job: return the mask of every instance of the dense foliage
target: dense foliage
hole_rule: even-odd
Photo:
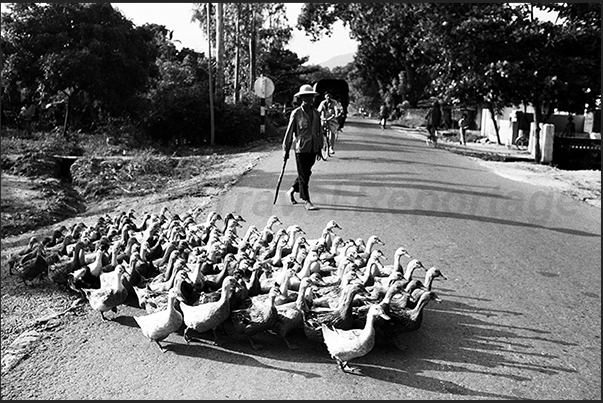
[[[161,25],[151,24],[136,27],[109,3],[15,3],[6,5],[10,11],[2,14],[2,120],[4,128],[17,127],[22,129],[61,133],[66,137],[73,137],[73,133],[104,132],[133,146],[180,144],[203,145],[209,143],[210,114],[208,60],[205,55],[186,48],[178,50],[171,39],[171,32]],[[237,145],[260,137],[259,99],[254,100],[248,85],[242,90],[244,101],[216,106],[216,145]],[[288,62],[283,61],[282,53],[270,51],[262,59],[272,75],[287,78],[281,71],[303,63],[295,54],[288,55]],[[268,135],[273,128],[268,120]],[[215,58],[210,61],[215,69]]]
[[[475,105],[486,102],[495,110],[509,105],[522,103],[531,104],[537,109],[545,107],[552,112],[554,108],[570,112],[584,112],[585,108],[594,109],[600,101],[601,41],[601,5],[597,3],[516,4],[502,3],[306,3],[297,24],[315,39],[330,32],[335,21],[340,20],[349,26],[352,37],[360,43],[350,78],[366,88],[372,83],[378,88],[380,101],[385,101],[394,107],[405,101],[411,106],[417,106],[421,100],[437,97],[442,101],[459,105]],[[558,21],[547,21],[533,17],[537,11],[552,11],[558,13]]]

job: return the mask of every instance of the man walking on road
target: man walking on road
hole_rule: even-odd
[[[305,201],[305,208],[308,210],[318,210],[311,201],[309,193],[309,183],[313,165],[320,156],[320,151],[323,145],[323,138],[321,130],[321,117],[319,113],[313,106],[313,99],[318,93],[313,90],[312,85],[301,85],[299,92],[295,96],[301,100],[302,105],[291,112],[289,122],[283,140],[284,160],[286,161],[289,157],[290,148],[294,147],[298,175],[288,193],[291,204],[298,204],[293,194],[299,192],[301,199]]]
[[[441,116],[442,116],[439,103],[436,99],[428,112],[425,117],[427,124],[426,126],[429,134],[428,138],[433,141],[437,141],[437,135],[436,131],[439,126],[441,122]]]
[[[386,129],[386,123],[388,118],[389,112],[387,105],[384,103],[383,103],[380,108],[379,115],[380,113],[380,119],[379,124],[381,125],[382,129]]]

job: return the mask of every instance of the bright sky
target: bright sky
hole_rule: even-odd
[[[183,46],[202,52],[207,52],[207,43],[205,35],[196,23],[191,22],[193,3],[111,3],[114,7],[118,9],[138,27],[146,23],[154,23],[163,25],[174,31],[173,39],[181,42],[174,42],[179,49]],[[339,21],[334,24],[333,34],[329,37],[325,36],[319,41],[314,43],[301,31],[294,28],[293,37],[289,44],[288,48],[300,57],[309,56],[308,64],[319,64],[337,56],[357,52],[357,43],[349,37],[349,30]],[[295,25],[303,3],[286,3],[286,15],[291,25]],[[1,10],[6,11],[5,4],[1,2]]]
[[[138,27],[146,23],[154,23],[163,25],[174,31],[173,39],[181,41],[181,45],[202,53],[207,51],[207,44],[205,35],[196,22],[191,22],[193,3],[111,3]],[[288,48],[300,57],[309,56],[308,64],[318,64],[340,55],[357,52],[357,43],[349,38],[348,31],[340,21],[334,27],[333,34],[329,37],[325,37],[314,44],[304,33],[294,28],[293,37],[289,44]],[[296,24],[298,15],[304,3],[285,3],[287,11],[286,16],[292,26]],[[176,42],[176,46],[180,48],[180,44]]]

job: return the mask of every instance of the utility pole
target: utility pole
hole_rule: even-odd
[[[251,31],[249,39],[249,82],[250,88],[252,88],[256,79],[255,75],[256,53],[256,13],[255,8],[253,3],[250,4],[251,10]]]

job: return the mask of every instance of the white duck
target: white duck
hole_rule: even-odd
[[[404,256],[412,259],[405,247],[401,246],[396,249],[393,260],[393,264],[389,265],[384,265],[380,270],[380,274],[377,275],[381,277],[386,277],[390,275],[394,271],[402,271],[401,258]]]
[[[263,246],[268,246],[268,244],[272,241],[274,234],[273,230],[273,226],[279,224],[279,225],[283,225],[283,224],[280,219],[275,215],[273,215],[268,218],[266,224],[261,232],[261,236],[262,238],[265,243]]]
[[[231,311],[230,306],[230,299],[235,289],[240,287],[236,279],[231,276],[227,276],[223,282],[219,301],[213,302],[209,302],[198,305],[192,306],[185,303],[179,303],[183,314],[183,320],[186,327],[184,331],[184,338],[188,345],[191,340],[200,341],[205,341],[201,339],[190,337],[191,330],[201,333],[212,330],[214,336],[214,340],[213,344],[219,345],[216,328],[220,325],[229,317]]]
[[[447,280],[447,277],[443,275],[441,271],[436,267],[431,267],[426,273],[424,282],[418,281],[418,288],[412,294],[413,299],[418,300],[421,294],[424,290],[431,291],[432,287],[433,281],[437,279]]]
[[[288,256],[292,251],[297,241],[300,236],[306,235],[302,228],[298,224],[294,224],[286,228],[288,242],[283,251],[283,256]],[[305,237],[304,240],[305,242]]]
[[[309,245],[313,246],[321,242],[324,244],[327,249],[331,249],[333,239],[336,235],[333,230],[336,229],[343,229],[339,225],[335,220],[330,220],[326,225],[321,233],[321,237],[316,239],[308,240]]]
[[[112,282],[105,284],[101,281],[101,288],[97,289],[91,289],[83,288],[82,291],[84,292],[89,303],[92,308],[100,312],[103,321],[107,320],[104,315],[104,313],[110,310],[116,313],[117,311],[117,306],[122,304],[127,299],[128,291],[124,286],[121,279],[125,269],[123,265],[119,264],[115,269],[116,275],[112,276]]]
[[[381,241],[379,237],[375,235],[369,237],[363,250],[359,250],[359,253],[355,260],[356,265],[360,268],[366,266],[368,260],[377,245],[385,245],[383,241]]]
[[[175,306],[177,299],[177,290],[173,288],[168,291],[168,304],[166,309],[143,316],[134,316],[134,318],[141,330],[144,336],[145,336],[157,344],[162,352],[167,351],[159,342],[165,339],[172,333],[176,332],[181,326],[183,322],[183,316],[181,312],[177,310]]]
[[[377,304],[370,305],[366,323],[363,329],[357,329],[343,330],[331,327],[324,324],[321,325],[325,344],[331,356],[337,363],[340,369],[344,372],[353,374],[362,375],[359,369],[351,367],[347,364],[351,360],[366,355],[372,350],[375,344],[375,333],[374,322],[376,317],[380,317],[386,320],[390,319],[381,306]]]

